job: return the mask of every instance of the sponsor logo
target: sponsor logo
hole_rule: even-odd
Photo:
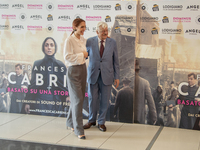
[[[146,31],[143,27],[141,30],[141,33],[145,33]]]
[[[30,25],[30,27],[28,24],[27,29],[28,30],[41,31],[42,31],[42,26],[34,26]]]
[[[53,32],[54,28],[53,25],[50,24],[46,26],[46,31],[49,32]]]
[[[140,34],[142,35],[146,35],[147,34],[147,30],[146,27],[142,26],[140,30]]]
[[[2,19],[16,19],[16,15],[8,15],[2,14]]]
[[[136,23],[136,17],[130,16],[117,16],[116,15],[115,20],[122,22],[129,22]]]
[[[187,34],[191,35],[195,35],[200,34],[200,29],[188,29],[184,32]]]
[[[68,31],[72,32],[73,31],[73,27],[68,27],[58,26],[57,29],[57,31]]]
[[[115,19],[134,19],[134,17],[130,16],[116,16]]]
[[[142,22],[157,22],[159,18],[157,17],[142,17],[140,18]]]
[[[0,25],[0,30],[8,30],[9,29],[9,25]]]
[[[173,17],[173,22],[191,22],[191,17]]]
[[[40,15],[32,15],[31,14],[30,19],[37,20],[43,19],[42,18],[42,16]]]
[[[152,8],[153,11],[159,11],[159,6],[156,4],[154,4]]]
[[[53,3],[47,3],[46,8],[48,11],[52,11],[54,8],[54,7]]]
[[[108,14],[105,19],[105,22],[111,22],[111,18]]]
[[[128,3],[127,3],[125,7],[128,12],[130,12],[134,10],[134,4],[130,2]]]
[[[129,26],[127,28],[127,25],[119,25],[121,26],[117,26],[114,28],[113,29],[115,33],[121,33],[121,30],[123,30],[123,32],[129,32],[127,33],[132,32],[135,30],[135,27]],[[108,29],[111,30],[111,29],[112,28]]]
[[[14,4],[13,3],[12,8],[19,9],[24,8],[24,5],[22,4]]]
[[[95,27],[92,28],[94,33],[95,31],[96,33],[97,28]]]
[[[13,24],[12,29],[17,30],[23,30],[25,28],[21,25],[14,25]]]
[[[9,9],[9,4],[0,4],[0,9]]]
[[[43,5],[41,4],[27,4],[27,9],[42,9]]]
[[[162,34],[181,34],[182,32],[182,30],[180,29],[162,29]]]
[[[101,21],[101,18],[103,17],[99,16],[86,16],[86,21]]]
[[[93,5],[93,10],[111,10],[111,5]]]
[[[144,3],[143,3],[141,7],[141,10],[148,10],[148,5]]]
[[[121,33],[120,27],[116,26],[114,30],[115,33]]]
[[[169,18],[166,16],[164,16],[162,20],[163,23],[169,23]]]
[[[74,19],[81,18],[82,20],[82,16],[80,14],[76,14],[74,17]]]
[[[21,13],[19,16],[19,18],[21,21],[25,21],[27,18],[26,14],[25,13]]]
[[[168,11],[182,11],[183,6],[181,5],[163,5],[163,10]]]
[[[121,10],[121,6],[118,2],[115,7],[115,10]]]
[[[71,19],[70,16],[64,16],[66,15],[62,16],[59,16],[58,19],[63,21],[67,21]]]
[[[127,32],[131,32],[131,28],[127,28]]]
[[[59,10],[73,10],[74,6],[72,5],[65,5],[59,4],[58,7]]]
[[[198,16],[197,16],[195,20],[197,24],[199,24],[200,26],[200,15]]]
[[[77,5],[77,9],[84,10],[90,9],[90,6],[86,4],[81,4],[83,5]]]
[[[158,30],[155,26],[154,28],[152,28],[151,32],[154,36],[154,34],[158,34]]]
[[[186,7],[187,10],[194,11],[198,11],[200,7],[198,6],[200,5],[190,5]]]
[[[85,31],[90,31],[90,28],[88,27],[87,26]]]
[[[48,21],[53,21],[53,17],[50,13],[47,18]]]

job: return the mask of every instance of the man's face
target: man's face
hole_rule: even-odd
[[[161,90],[162,92],[161,87],[159,87],[157,88],[158,92],[161,92]]]
[[[195,80],[193,75],[192,75],[188,77],[188,82],[190,86],[192,86],[196,84],[196,78]]]
[[[15,71],[17,75],[20,75],[22,71],[22,69],[20,69],[20,66],[16,66],[18,67],[15,67]]]
[[[108,36],[108,28],[106,27],[107,28],[102,28],[100,25],[99,30],[96,31],[97,34],[100,40],[105,40]]]

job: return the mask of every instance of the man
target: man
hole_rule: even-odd
[[[175,104],[175,102],[179,95],[177,94],[179,94],[174,82],[175,81],[171,81],[170,86],[170,90],[169,88],[168,92],[166,92],[165,96],[167,96],[167,98],[166,102],[164,106],[164,111],[165,115],[167,115],[166,112],[166,107],[172,108]]]
[[[180,110],[178,105],[176,106],[175,102],[177,99],[179,95],[178,91],[175,85],[174,81],[171,81],[170,87],[171,93],[166,102],[165,108],[166,106],[168,107],[167,120],[166,126],[169,127],[179,127],[180,117]]]
[[[137,123],[145,124],[145,100],[147,100],[147,102],[149,110],[149,123],[151,124],[155,124],[157,120],[157,115],[154,101],[151,93],[150,86],[149,82],[143,78],[142,79],[139,75],[140,65],[139,67],[139,62],[140,61],[136,60],[135,67],[135,91],[134,108],[134,122]]]
[[[194,129],[193,128],[195,124],[196,119],[195,114],[198,114],[199,112],[199,108],[198,106],[184,104],[182,109],[181,112],[180,128],[190,129]],[[199,95],[195,96],[196,93],[199,87],[197,85],[197,75],[195,73],[192,73],[188,74],[188,86],[186,88],[186,92],[187,90],[188,94],[189,95],[185,96],[180,95],[178,99],[186,101],[189,100],[189,104],[190,104],[191,101],[195,101],[195,98],[199,97]]]
[[[3,70],[2,75],[2,83],[0,85],[0,92],[2,97],[4,97],[4,96],[6,93],[6,89],[8,85],[8,80],[6,76],[6,74]]]
[[[0,85],[0,95],[1,93],[0,100],[0,112],[6,112],[7,110],[7,98],[6,89],[8,85],[8,81],[6,75],[6,74],[3,70],[2,75],[2,83]]]
[[[118,92],[116,101],[114,109],[114,115],[116,114],[118,107],[119,109],[119,122],[132,123],[133,123],[133,89],[131,89],[129,85],[131,81],[127,78],[125,78],[122,82],[124,87]]]
[[[197,117],[196,120],[196,121],[193,128],[195,130],[200,130],[200,117]],[[200,116],[200,110],[199,113],[196,115],[199,116]]]
[[[162,105],[162,103],[161,103],[163,99],[163,93],[162,95],[163,90],[161,85],[158,85],[156,89],[153,93],[152,95],[153,97],[156,108],[157,116],[157,120],[156,125],[160,125],[158,126],[163,125],[164,127],[163,117],[161,117]]]
[[[98,124],[98,128],[102,131],[106,131],[105,121],[106,119],[106,115],[109,104],[109,100],[111,93],[111,89],[114,79],[114,84],[116,85],[116,89],[119,85],[119,66],[117,49],[117,45],[115,40],[111,38],[108,38],[108,27],[107,23],[103,22],[99,22],[97,25],[97,31],[96,29],[97,36],[89,38],[87,41],[86,45],[88,53],[89,58],[88,73],[87,78],[88,86],[88,90],[89,114],[89,118],[88,123],[84,124],[84,129],[88,129],[89,128],[93,125],[94,126],[96,125],[96,121],[98,109],[99,108]],[[98,97],[99,99],[99,104],[98,101]]]
[[[171,94],[168,98],[168,100],[172,100],[175,101],[177,99],[179,94],[174,82],[175,81],[171,81],[170,88],[171,86]]]
[[[6,89],[8,85],[8,81],[6,75],[6,74],[3,70],[2,75],[2,83],[0,85],[0,89]]]
[[[26,85],[22,85],[21,83],[23,79],[24,76],[22,74],[22,66],[21,64],[17,64],[16,66],[15,64],[15,71],[16,75],[11,76],[12,79],[10,80],[17,82],[13,84],[11,82],[8,87],[9,87],[11,91],[13,89],[15,91],[16,88],[17,90],[23,88],[27,88],[27,83]],[[25,96],[25,94],[23,92],[13,92],[11,96],[10,112],[11,113],[21,113],[22,104],[23,103],[19,101],[22,100],[23,100]]]

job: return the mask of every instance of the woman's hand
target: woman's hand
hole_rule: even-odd
[[[88,52],[84,51],[83,50],[84,58],[87,58],[88,56]]]

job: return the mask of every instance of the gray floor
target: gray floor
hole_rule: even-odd
[[[111,122],[106,122],[107,130],[106,132],[99,131],[97,127],[92,127],[89,129],[85,130],[86,140],[81,140],[76,137],[72,131],[66,128],[65,124],[66,118],[62,118],[42,116],[28,115],[18,114],[0,113],[0,139],[7,139],[19,141],[34,142],[39,143],[60,145],[65,146],[69,146],[87,148],[99,149],[130,150],[142,150],[146,149],[159,150],[178,150],[176,149],[185,150],[200,150],[200,131],[187,130],[181,129],[172,128],[155,126],[136,124],[131,124]],[[85,119],[84,123],[88,121]]]

